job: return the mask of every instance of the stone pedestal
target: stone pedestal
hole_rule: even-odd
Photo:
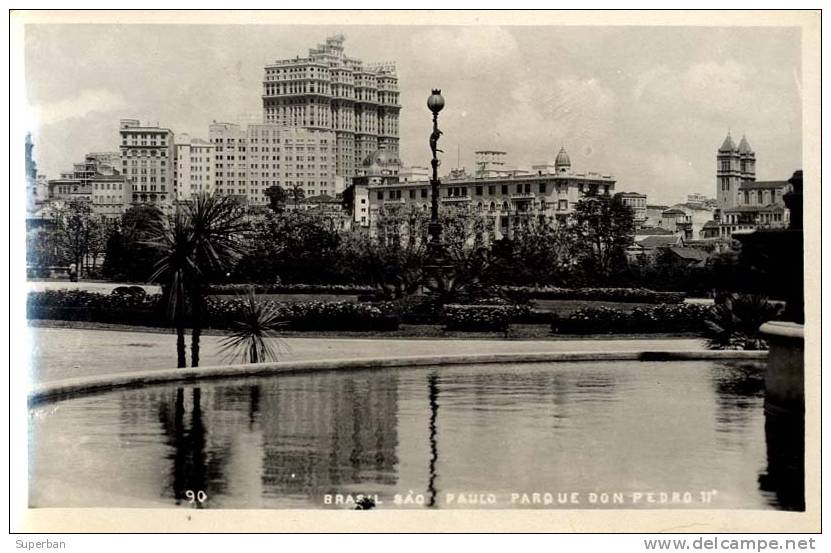
[[[778,505],[784,509],[801,511],[805,510],[804,488],[804,327],[800,324],[788,322],[770,321],[759,329],[770,346],[765,378],[766,387],[765,400],[765,428],[768,470],[759,477],[760,488],[775,494]]]
[[[766,386],[766,404],[771,404],[778,409],[799,412],[804,412],[804,325],[790,322],[770,321],[759,329],[769,345],[769,353],[765,378]]]

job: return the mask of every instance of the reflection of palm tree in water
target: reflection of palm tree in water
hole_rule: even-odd
[[[190,501],[186,494],[189,490],[196,494],[200,491],[209,493],[207,489],[208,477],[208,464],[205,450],[206,440],[206,430],[203,422],[201,406],[201,390],[197,388],[192,389],[192,408],[189,431],[185,425],[184,388],[178,388],[176,394],[173,419],[171,428],[168,414],[167,404],[163,404],[160,414],[161,421],[168,436],[168,445],[173,448],[172,487],[173,495],[177,506],[183,501]],[[201,509],[204,505],[197,501],[194,506]]]
[[[438,395],[437,378],[436,374],[431,374],[428,378],[428,394],[430,410],[429,429],[430,454],[429,467],[428,499],[426,503],[428,507],[435,507],[436,493],[435,483],[436,479],[436,466],[438,457],[437,444],[437,432],[436,428],[438,409]]]

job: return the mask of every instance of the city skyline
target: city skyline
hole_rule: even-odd
[[[401,26],[400,32],[365,26],[266,26],[138,25],[26,26],[26,75],[28,100],[40,127],[32,129],[38,168],[53,179],[88,151],[117,149],[119,117],[153,120],[174,131],[206,139],[211,121],[256,122],[260,119],[263,67],[277,59],[306,56],[309,47],[338,32],[346,35],[346,54],[371,62],[392,61],[397,65],[401,93],[400,156],[405,165],[427,165],[430,116],[424,104],[431,88],[441,88],[448,103],[441,120],[444,150],[443,173],[456,166],[459,151],[462,166],[472,170],[474,150],[488,148],[507,150],[509,164],[522,168],[553,159],[561,146],[566,146],[576,170],[615,174],[617,190],[647,193],[650,203],[682,201],[689,192],[715,196],[715,151],[729,130],[738,141],[745,132],[757,153],[758,180],[783,180],[801,165],[802,146],[800,33],[798,28],[468,27]],[[73,71],[60,70],[77,58],[86,62]]]

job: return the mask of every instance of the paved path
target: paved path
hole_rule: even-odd
[[[76,329],[28,327],[34,384],[69,378],[154,369],[168,369],[176,366],[175,334]],[[704,341],[699,339],[589,340],[536,341],[395,339],[327,338],[282,338],[283,352],[280,356],[280,361],[326,359],[345,359],[363,357],[457,354],[569,351],[617,351],[654,350],[671,351],[704,349]],[[201,366],[228,364],[229,360],[219,350],[221,336],[203,336],[201,342]]]

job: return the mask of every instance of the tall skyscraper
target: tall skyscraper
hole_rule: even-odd
[[[398,124],[400,111],[398,82],[395,64],[391,62],[368,64],[345,55],[343,45],[345,39],[341,34],[327,38],[325,43],[309,50],[309,57],[280,60],[266,66],[263,85],[263,123],[335,132],[335,173],[348,180],[358,175],[361,162],[376,150],[385,150],[397,155],[399,142]]]

